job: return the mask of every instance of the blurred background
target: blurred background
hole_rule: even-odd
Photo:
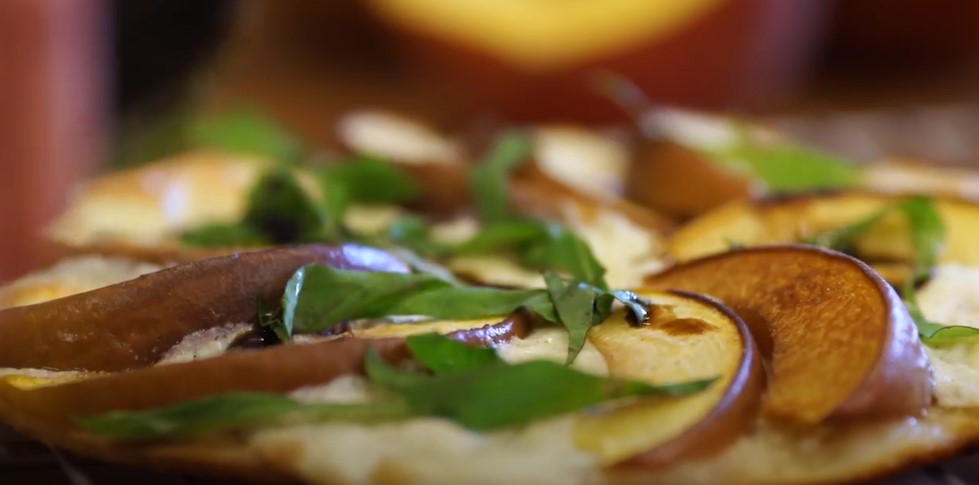
[[[99,172],[152,160],[181,149],[181,126],[196,115],[242,105],[257,106],[315,144],[330,144],[333,119],[348,108],[388,108],[416,116],[453,133],[483,123],[540,121],[594,124],[627,123],[632,114],[613,104],[599,82],[608,71],[631,80],[654,102],[751,115],[812,143],[863,161],[894,155],[951,164],[979,164],[979,2],[972,0],[570,0],[565,2],[456,0],[1,0],[0,9],[0,282],[54,257],[39,236],[45,224],[61,210],[80,180]]]

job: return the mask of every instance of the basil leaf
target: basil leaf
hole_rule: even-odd
[[[479,254],[496,253],[509,250],[517,250],[527,245],[548,238],[549,236],[548,226],[540,221],[520,219],[497,222],[486,225],[474,236],[470,239],[457,246],[454,250],[457,254]]]
[[[556,274],[549,272],[545,272],[544,277],[548,292],[559,321],[568,330],[568,353],[565,365],[571,365],[586,343],[587,333],[594,324],[596,297],[596,292],[590,287],[573,282],[566,281]]]
[[[375,245],[383,248],[409,266],[412,270],[416,272],[430,275],[442,280],[454,286],[462,286],[465,284],[457,278],[450,270],[442,265],[421,256],[414,251],[405,247],[391,246],[381,243]]]
[[[164,407],[140,411],[119,411],[76,420],[80,426],[93,434],[112,439],[137,442],[166,439],[183,439],[232,430],[261,427],[284,422],[289,418],[297,420],[338,420],[362,422],[373,422],[407,418],[412,415],[404,402],[397,400],[357,404],[306,404],[281,395],[249,392],[234,392],[180,403]]]
[[[610,400],[628,397],[685,395],[701,391],[712,384],[713,379],[692,381],[661,386],[589,375],[549,361],[533,361],[509,366],[491,350],[468,346],[437,334],[407,336],[407,344],[417,360],[436,372],[432,375],[398,370],[392,367],[372,348],[366,353],[364,366],[371,383],[395,394],[397,398],[384,401],[347,404],[323,403],[306,404],[282,395],[250,392],[234,392],[141,411],[120,411],[77,419],[79,426],[94,434],[112,439],[135,442],[169,439],[185,439],[221,432],[308,421],[337,420],[369,423],[404,419],[419,415],[442,416],[474,430],[493,430],[571,412]]]
[[[547,227],[547,237],[528,248],[524,251],[522,258],[525,265],[536,268],[567,273],[573,278],[606,291],[608,287],[604,279],[605,269],[595,257],[587,244],[577,235],[561,226],[552,224]]]
[[[609,400],[637,396],[668,395],[683,395],[701,391],[710,385],[714,380],[704,380],[664,386],[654,386],[642,383],[593,376],[550,361],[533,361],[512,365],[486,362],[469,368],[432,376],[396,370],[379,357],[375,351],[368,355],[365,367],[372,381],[404,398],[410,408],[418,414],[440,416],[454,421],[473,430],[484,431],[525,424],[534,420],[556,416],[589,407]]]
[[[891,212],[893,208],[889,207],[878,211],[850,225],[834,230],[824,232],[813,237],[805,241],[804,243],[828,248],[840,251],[844,251],[852,248],[859,238],[863,236],[879,223]]]
[[[860,170],[855,163],[800,145],[781,140],[775,141],[759,141],[746,129],[742,129],[737,142],[730,146],[718,149],[701,150],[718,163],[738,171],[746,172],[763,181],[771,192],[784,193],[826,188],[845,187],[856,185],[860,179]]]
[[[297,163],[302,159],[304,151],[302,143],[284,127],[255,110],[249,109],[238,109],[196,122],[189,127],[188,137],[192,144],[220,149],[235,154],[263,157],[289,165]]]
[[[331,218],[323,206],[317,203],[303,190],[295,176],[288,169],[276,169],[263,175],[249,193],[246,214],[239,223],[206,225],[186,232],[182,235],[183,243],[200,246],[229,246],[288,243],[313,241],[338,242],[344,238],[336,219]]]
[[[472,346],[437,334],[425,334],[407,337],[407,344],[415,359],[437,375],[470,370],[488,365],[504,363],[493,349]]]
[[[239,223],[216,223],[198,227],[181,234],[181,242],[186,245],[201,247],[232,246],[238,246],[243,247],[264,245],[269,243],[262,231],[252,226]]]
[[[933,267],[937,264],[938,258],[944,246],[946,234],[945,225],[933,202],[928,197],[913,197],[900,203],[897,208],[907,217],[913,251],[914,273],[913,278],[917,281],[928,276]]]
[[[362,157],[353,160],[336,163],[322,170],[321,179],[331,215],[342,220],[342,215],[350,203],[357,202],[370,204],[400,203],[412,200],[421,194],[422,189],[415,181],[390,164],[373,157]]]
[[[428,223],[423,217],[408,214],[397,219],[387,228],[385,244],[391,244],[407,248],[419,253],[433,255],[444,254],[448,252],[449,248],[433,240]]]
[[[476,211],[483,223],[494,223],[507,219],[510,215],[510,208],[507,193],[507,180],[509,173],[524,163],[530,154],[532,146],[530,135],[523,131],[509,131],[498,136],[486,157],[472,171],[470,177],[470,187],[473,194]]]
[[[431,275],[349,271],[320,265],[307,265],[296,272],[287,285],[283,300],[285,332],[317,332],[337,322],[351,319],[378,318],[396,315],[420,315],[434,318],[463,319],[505,315],[524,306],[550,320],[555,320],[553,308],[544,290],[510,290],[482,287],[458,287]]]
[[[328,214],[323,206],[313,201],[302,188],[294,175],[284,168],[266,173],[258,182],[249,195],[248,210],[242,223],[258,229],[274,243],[279,244],[314,241],[337,242],[343,239],[339,226],[339,221]]]
[[[285,331],[283,319],[283,311],[281,307],[274,310],[270,309],[268,304],[263,297],[259,297],[257,302],[258,310],[258,322],[261,328],[270,330],[280,342],[287,342],[291,340],[291,335]]]

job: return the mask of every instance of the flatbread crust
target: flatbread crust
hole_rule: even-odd
[[[576,475],[583,483],[706,484],[717,483],[717,477],[725,477],[725,483],[751,485],[845,483],[882,477],[948,456],[979,440],[979,408],[950,409],[934,406],[922,417],[875,423],[846,423],[809,429],[787,429],[760,422],[730,448],[711,458],[681,462],[675,467],[655,471],[619,468],[592,475]],[[0,381],[0,418],[22,432],[51,444],[104,460],[161,470],[233,477],[255,482],[280,483],[298,480],[313,483],[343,483],[344,471],[332,467],[324,460],[317,436],[328,424],[307,424],[265,429],[258,432],[202,441],[144,446],[121,445],[94,437],[62,424],[54,424],[39,411],[14,398],[11,393],[31,392],[15,388]],[[373,470],[369,475],[376,484],[440,483],[438,477],[419,469],[404,455],[394,454],[368,466]],[[50,281],[50,287],[38,282],[39,294],[55,297],[70,291],[58,278],[65,267],[55,267],[50,274],[37,274],[27,280],[39,282]],[[117,272],[108,277],[103,274],[87,284],[105,283],[130,276],[133,266],[110,265]],[[474,453],[459,459],[479,460],[479,453]],[[480,483],[495,483],[492,477],[481,477]]]

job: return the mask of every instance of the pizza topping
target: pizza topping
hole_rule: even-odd
[[[582,346],[588,329],[604,320],[611,312],[613,301],[618,300],[627,305],[640,322],[646,319],[646,304],[633,293],[624,291],[610,291],[586,283],[565,280],[556,274],[545,273],[548,289],[513,290],[484,287],[455,286],[439,278],[425,274],[367,273],[346,271],[319,265],[310,265],[299,269],[288,283],[283,298],[283,318],[275,323],[278,335],[289,336],[298,333],[317,333],[335,323],[348,320],[379,318],[395,315],[416,315],[445,319],[466,319],[508,314],[520,308],[525,308],[544,319],[564,326],[570,333],[568,362],[572,361]]]
[[[850,418],[878,419],[919,414],[931,403],[933,383],[930,365],[911,318],[896,292],[866,264],[840,253],[806,245],[752,247],[711,256],[678,265],[647,279],[647,288],[687,290],[718,298],[744,318],[750,327],[763,356],[770,359],[770,376],[763,410],[766,416],[784,421],[811,424]]]
[[[407,271],[407,267],[397,259],[379,250],[347,244],[339,247],[299,246],[227,256],[180,265],[115,285],[35,305],[0,310],[0,367],[33,367],[66,370],[82,369],[100,371],[123,370],[153,364],[171,347],[192,332],[235,322],[252,322],[256,320],[256,297],[271,301],[278,299],[286,282],[298,267],[313,261],[354,270]]]
[[[80,419],[79,423],[90,432],[115,439],[140,441],[181,438],[300,419],[322,420],[327,419],[358,420],[401,419],[417,415],[440,416],[475,430],[488,430],[518,425],[537,419],[563,414],[613,399],[653,395],[684,395],[702,391],[714,381],[710,378],[657,386],[630,381],[592,376],[549,361],[534,361],[510,365],[499,358],[494,350],[470,346],[436,334],[426,334],[405,338],[411,353],[425,371],[406,371],[393,367],[371,349],[365,354],[364,369],[373,385],[387,393],[385,398],[362,403],[334,404],[306,404],[283,396],[252,393],[232,393],[185,402],[162,408],[137,411],[122,411]]]
[[[929,278],[945,245],[946,231],[944,222],[930,199],[923,197],[914,197],[878,210],[850,225],[831,231],[818,234],[806,241],[813,244],[839,250],[852,250],[858,240],[884,221],[886,217],[895,212],[901,214],[906,220],[912,251],[909,277],[905,278],[900,289],[907,308],[917,327],[921,340],[927,344],[936,344],[979,334],[979,330],[971,327],[951,325],[931,321],[925,317],[918,304],[915,287]]]

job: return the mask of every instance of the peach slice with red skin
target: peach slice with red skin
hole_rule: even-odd
[[[624,467],[662,468],[687,459],[706,457],[722,450],[735,441],[753,423],[758,411],[764,386],[764,373],[756,346],[746,325],[737,315],[717,302],[696,294],[681,292],[649,292],[640,290],[639,294],[653,302],[650,321],[640,325],[630,323],[623,312],[618,312],[589,332],[589,340],[607,360],[610,375],[658,384],[716,378],[708,389],[688,396],[640,401],[611,409],[580,415],[576,424],[575,436],[577,445],[596,454],[604,465],[616,465]]]
[[[805,246],[786,245],[757,247],[724,253],[684,263],[647,278],[646,285],[654,289],[680,289],[697,292],[717,298],[737,312],[750,326],[763,353],[770,358],[768,391],[762,411],[771,418],[811,424],[829,420],[890,418],[920,414],[931,403],[933,383],[930,365],[913,322],[895,291],[867,265],[842,253]]]
[[[286,282],[299,267],[313,262],[345,269],[408,272],[407,266],[395,257],[377,249],[357,245],[329,246],[308,245],[273,249],[199,261],[174,267],[111,286],[38,304],[0,310],[0,367],[64,370],[116,371],[153,364],[171,347],[189,333],[220,325],[254,321],[257,316],[259,298],[274,304],[280,298]]]

